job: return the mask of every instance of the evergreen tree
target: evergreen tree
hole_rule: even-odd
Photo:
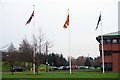
[[[84,65],[87,66],[91,67],[89,66],[91,66],[91,62],[89,58],[88,57],[85,61]]]

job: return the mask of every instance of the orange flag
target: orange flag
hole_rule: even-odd
[[[63,27],[63,28],[67,28],[69,25],[69,13],[66,20],[66,21]]]

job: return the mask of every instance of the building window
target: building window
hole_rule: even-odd
[[[119,42],[120,44],[120,40],[119,38]]]
[[[104,67],[105,71],[112,71],[112,63],[104,63]],[[101,71],[103,67],[102,64],[101,62],[101,64]]]
[[[112,51],[104,51],[104,56],[112,56]],[[102,51],[100,51],[100,56],[102,56]]]
[[[102,40],[100,40],[101,45],[102,44]],[[105,43],[105,40],[103,40],[103,43]]]
[[[112,63],[105,63],[105,71],[112,71]]]
[[[113,39],[112,42],[112,43],[116,44],[114,43],[117,43],[117,39]]]
[[[106,44],[110,44],[111,42],[110,38],[109,40],[108,38],[106,41]]]

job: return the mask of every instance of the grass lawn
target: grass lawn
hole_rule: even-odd
[[[37,75],[35,75],[31,72],[15,72],[13,75],[9,72],[3,72],[2,77],[3,78],[118,78],[118,73],[113,73],[111,72],[102,74],[104,73],[100,72],[87,72],[73,71],[71,75],[70,76],[69,71],[58,71],[54,72],[39,72],[39,74]]]

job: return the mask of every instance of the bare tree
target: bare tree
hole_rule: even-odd
[[[6,62],[11,66],[11,71],[13,75],[13,68],[17,59],[16,56],[17,58],[16,52],[9,52],[9,54],[5,56],[7,56],[7,58]]]
[[[36,59],[37,49],[37,44],[38,46],[37,42],[37,38],[36,40],[34,33],[33,36],[33,46],[32,44],[33,50],[33,67],[34,73],[37,72],[38,74],[38,70],[35,68],[38,66],[35,66],[39,63],[37,63],[38,61],[37,60],[39,59]]]
[[[35,72],[39,73],[38,72],[38,68],[40,64],[40,55],[38,55],[43,53],[48,54],[49,48],[53,47],[52,46],[50,42],[45,40],[44,34],[43,34],[41,29],[40,28],[38,37],[35,36],[35,34],[33,34],[33,43],[32,41],[33,45],[32,46],[34,50],[34,56],[33,54],[34,58],[33,56],[33,62],[35,65]],[[47,60],[45,61],[49,62]],[[45,58],[47,59],[47,57]],[[47,56],[48,55],[46,55],[46,56]]]
[[[100,67],[100,64],[99,57],[98,57],[94,58],[94,60],[92,62],[92,66],[96,67],[94,68]]]
[[[71,57],[71,64],[73,65],[77,65],[76,59],[73,57]]]
[[[46,41],[45,44],[45,49],[46,61],[46,72],[48,72],[49,71],[48,66],[49,62],[48,64],[48,56],[49,48],[52,48],[53,46],[50,41]]]
[[[12,52],[16,50],[16,49],[13,44],[14,43],[11,43],[7,50],[9,51],[7,52]]]
[[[86,59],[87,58],[83,56],[79,56],[76,60],[77,61],[77,65],[80,66],[84,66],[84,63]]]
[[[46,34],[42,33],[42,32],[41,28],[39,31],[38,42],[38,46],[39,54],[41,54],[43,52],[44,48],[44,42],[45,44],[44,40],[45,42],[44,38],[45,38],[44,35]]]
[[[41,54],[44,49],[43,50],[44,46],[43,48],[44,44],[44,34],[42,34],[41,28],[39,31],[39,34],[38,39],[33,33],[33,43],[32,41],[33,45],[32,46],[34,51],[33,52],[33,60],[34,68],[35,72],[37,72],[38,75],[38,68],[40,64],[40,55],[38,54]]]
[[[8,48],[8,53],[7,51],[8,55],[7,53],[6,58],[7,65],[8,63],[11,67],[11,71],[13,75],[13,68],[15,64],[15,63],[17,60],[17,52],[15,51],[16,49],[12,43],[11,44]]]

